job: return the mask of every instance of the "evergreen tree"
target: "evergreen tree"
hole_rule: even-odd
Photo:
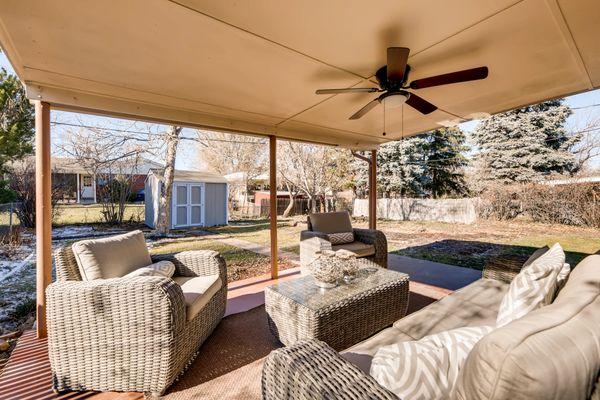
[[[410,138],[398,141],[387,143],[381,146],[377,154],[377,177],[379,190],[387,197],[399,196],[404,197],[422,197],[426,196],[426,187],[429,182],[428,178],[426,161],[428,144],[426,139],[420,136],[416,136]]]
[[[425,197],[425,185],[427,180],[425,163],[427,142],[423,137],[416,136],[406,139],[382,144],[377,153],[377,173],[378,191],[380,196],[391,197],[399,196],[410,197]],[[352,165],[355,172],[354,182],[356,195],[365,195],[368,183],[368,166],[363,160],[355,160]]]
[[[468,191],[464,176],[464,168],[468,165],[468,161],[463,154],[469,149],[465,144],[466,138],[463,132],[457,128],[443,128],[431,132],[425,136],[427,143],[426,154],[427,152],[427,165],[426,172],[428,179],[424,189],[434,198],[439,198],[445,196],[460,196],[465,195]]]
[[[495,115],[481,122],[473,134],[474,141],[479,148],[477,158],[478,178],[483,181],[497,181],[502,183],[523,182],[533,181],[554,173],[562,174],[575,172],[576,164],[575,156],[570,150],[580,139],[579,135],[568,136],[565,127],[566,121],[572,110],[560,99],[545,102]]]
[[[7,162],[18,159],[33,152],[33,141],[35,132],[34,127],[34,108],[26,97],[24,88],[16,76],[9,74],[3,67],[0,71],[0,171],[4,170]]]

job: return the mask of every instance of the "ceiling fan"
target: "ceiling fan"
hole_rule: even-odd
[[[488,75],[488,68],[484,66],[415,80],[407,84],[410,67],[407,63],[410,49],[403,47],[388,47],[387,52],[387,65],[382,67],[376,72],[375,76],[379,84],[379,88],[354,88],[332,89],[318,89],[315,94],[367,93],[382,92],[380,96],[368,103],[348,118],[352,120],[360,118],[382,102],[389,107],[398,107],[405,103],[425,115],[435,111],[437,107],[424,99],[406,89],[416,90],[436,86],[485,79]]]

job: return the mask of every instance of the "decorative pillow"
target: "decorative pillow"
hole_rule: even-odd
[[[328,234],[328,238],[331,244],[334,245],[345,244],[354,242],[354,233],[352,232],[344,232],[340,233],[334,233]]]
[[[163,260],[144,267],[139,268],[131,272],[124,276],[125,277],[150,276],[161,276],[171,278],[175,271],[175,265],[171,261]]]
[[[461,369],[471,349],[481,338],[493,330],[492,326],[481,326],[479,327],[466,327],[455,329],[424,337],[417,341],[408,341],[381,347],[373,357],[370,373],[373,378],[384,387],[393,392],[403,400],[424,400],[449,399],[459,375]]]
[[[501,302],[497,318],[497,327],[504,326],[512,321],[522,317],[531,311],[535,309],[551,303],[555,295],[557,288],[557,279],[565,263],[565,255],[560,245],[556,242],[549,250],[539,257],[529,265],[525,266],[512,281],[506,294]]]
[[[78,241],[71,246],[83,280],[88,281],[96,279],[105,279],[118,277],[122,277],[131,272],[137,269],[148,265],[152,263],[145,241],[143,232],[138,230],[115,236],[103,238]]]

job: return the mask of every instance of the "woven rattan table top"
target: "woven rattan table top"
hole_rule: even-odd
[[[268,287],[267,290],[271,290],[296,302],[314,311],[328,307],[351,297],[357,296],[374,288],[382,286],[399,281],[408,281],[410,277],[406,274],[381,268],[372,263],[370,264],[367,263],[360,269],[357,277],[350,283],[340,283],[337,287],[326,289],[317,286],[314,281],[313,277],[309,275],[292,280],[279,283]]]

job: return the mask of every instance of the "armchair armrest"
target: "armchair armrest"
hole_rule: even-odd
[[[380,230],[372,229],[354,228],[353,231],[355,236],[355,240],[365,243],[373,245],[375,248],[375,254],[373,258],[373,261],[385,268],[387,268],[387,262],[388,250],[387,239],[384,233]]]
[[[380,385],[370,376],[366,374],[356,366],[345,359],[325,343],[313,340],[299,342],[291,346],[273,351],[265,361],[262,373],[262,394],[264,400],[277,400],[300,399],[304,400],[333,399],[375,399],[398,400],[397,396]]]
[[[67,281],[51,283],[47,289],[48,348],[55,390],[127,390],[162,392],[172,380],[173,360],[177,358],[178,344],[186,323],[184,297],[180,287],[169,278],[159,277],[137,277],[87,281]]]
[[[303,273],[307,272],[308,265],[315,259],[317,251],[331,250],[332,246],[326,233],[315,231],[305,230],[300,232],[300,260]]]
[[[69,334],[77,335],[79,331],[84,334],[100,337],[106,336],[112,340],[129,340],[130,332],[135,332],[136,336],[143,337],[143,331],[147,331],[150,335],[171,334],[181,328],[185,322],[185,304],[182,290],[172,279],[163,277],[132,277],[128,278],[101,279],[89,281],[69,281],[55,282],[49,285],[46,291],[48,328],[50,336]]]
[[[507,256],[496,257],[487,261],[484,267],[482,276],[483,278],[494,279],[509,283],[510,283],[515,276],[520,272],[524,263],[527,259],[527,256],[515,255],[505,255]]]
[[[223,282],[227,282],[227,277],[226,264],[223,258],[218,252],[210,250],[194,250],[175,253],[152,255],[153,262],[164,260],[170,261],[174,263],[176,268],[175,276],[183,276],[187,277],[213,275],[218,274]]]

